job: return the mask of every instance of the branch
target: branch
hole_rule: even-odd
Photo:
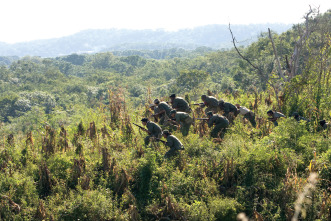
[[[235,43],[235,38],[232,32],[230,25],[230,22],[229,25],[229,29],[232,37],[232,41],[235,48],[240,57],[249,63],[254,69],[258,70],[258,74],[261,75],[262,75],[262,72],[260,68],[259,68],[253,64],[252,64],[248,58],[244,57],[238,49]]]
[[[269,36],[270,39],[272,43],[273,50],[275,55],[275,60],[276,58],[278,72],[280,77],[285,81],[287,81],[287,80],[282,72],[280,63],[277,52],[273,39],[271,33],[270,28],[268,28]]]

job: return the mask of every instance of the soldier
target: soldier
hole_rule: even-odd
[[[224,139],[223,138],[229,125],[229,122],[227,118],[223,116],[217,115],[219,114],[214,114],[211,111],[207,113],[208,121],[208,127],[210,128],[214,125],[215,125],[210,134],[212,138],[217,138],[219,133],[220,133],[220,138]]]
[[[183,136],[187,136],[189,132],[190,126],[192,125],[193,121],[193,120],[188,113],[176,111],[177,110],[172,110],[170,113],[171,120],[170,118],[171,123],[175,124],[179,126]]]
[[[320,126],[324,129],[322,130],[328,130],[326,129],[330,128],[330,124],[325,121],[327,120],[322,120],[320,121],[319,122]]]
[[[147,131],[146,131],[149,135],[144,138],[145,146],[147,147],[150,141],[151,136],[152,137],[157,138],[161,138],[161,136],[162,130],[160,126],[153,122],[149,121],[149,119],[148,118],[144,118],[141,120],[143,125],[147,127]]]
[[[307,122],[311,122],[309,120],[301,116],[300,116],[298,112],[294,112],[293,115],[294,119],[298,121],[299,122],[302,120]]]
[[[267,113],[269,117],[272,117],[267,119],[269,119],[269,120],[273,122],[275,126],[278,126],[278,122],[276,121],[281,117],[285,117],[285,118],[287,117],[283,114],[279,112],[274,112],[276,111],[269,110]]]
[[[215,114],[219,112],[220,110],[219,104],[218,100],[214,97],[212,96],[203,95],[202,94],[201,99],[203,102],[200,106],[201,108],[202,106],[202,108],[206,106],[205,112],[206,114],[210,111],[211,111]]]
[[[183,145],[179,140],[178,138],[171,134],[168,130],[164,130],[162,136],[167,139],[167,142],[164,144],[169,147],[170,147],[170,150],[166,153],[164,157],[167,158],[177,155],[179,150],[184,150],[184,146]]]
[[[188,102],[184,99],[180,97],[176,97],[176,96],[177,95],[174,94],[170,95],[171,102],[172,104],[172,108],[178,111],[189,113],[191,112],[191,108],[189,106]]]
[[[157,114],[159,113],[159,110],[157,106],[153,103],[149,105],[149,107],[153,112],[152,116],[154,117],[154,122],[156,122],[156,124],[159,120],[159,118]]]
[[[248,119],[254,128],[256,127],[255,115],[254,112],[250,111],[248,108],[240,106],[239,104],[234,105],[236,106],[240,114],[244,116],[243,119]]]
[[[160,102],[157,98],[156,100],[155,98],[154,103],[158,109],[158,113],[154,114],[153,116],[159,117],[159,123],[160,125],[164,125],[166,120],[168,119],[170,115],[171,107],[165,102]]]
[[[226,102],[225,102],[222,100],[220,100],[219,103],[220,109],[224,111],[223,117],[224,116],[230,121],[228,122],[232,124],[235,118],[238,114],[238,110],[236,106],[230,103]]]

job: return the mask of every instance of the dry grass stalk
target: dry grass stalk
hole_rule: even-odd
[[[39,178],[40,176],[39,183],[39,188],[42,196],[47,196],[51,193],[52,187],[53,186],[50,172],[45,162],[42,162],[40,167],[39,168]]]
[[[108,153],[108,149],[104,147],[103,149],[102,147],[102,159],[103,169],[105,172],[109,172],[111,164],[110,159],[110,154]]]
[[[26,144],[26,146],[33,146],[34,144],[33,135],[32,137],[32,132],[31,130],[28,134],[27,132],[27,138],[25,142]]]
[[[0,210],[1,208],[1,207],[9,205],[9,206],[13,212],[17,213],[16,214],[20,213],[21,209],[22,208],[18,205],[20,204],[15,203],[11,198],[5,195],[0,195]],[[1,220],[1,215],[0,218]]]
[[[85,130],[83,126],[83,122],[82,121],[78,124],[77,131],[77,136],[82,136],[85,132]]]
[[[271,106],[272,102],[273,103],[271,99],[271,95],[269,94],[267,98],[265,99],[265,103],[267,106]]]
[[[105,126],[101,128],[102,138],[105,139],[106,137],[110,138],[111,137],[106,126],[104,125]]]
[[[126,111],[125,104],[124,95],[121,89],[112,90],[110,89],[108,90],[109,98],[109,106],[111,117],[111,123],[115,124],[120,120],[121,114],[121,113]]]
[[[89,127],[86,132],[86,136],[87,136],[92,140],[94,140],[96,137],[97,133],[95,123],[94,121],[90,123],[89,126]]]
[[[69,150],[68,138],[67,137],[67,132],[64,127],[61,127],[61,130],[59,136],[60,136],[59,141],[59,146],[61,149],[62,152],[64,149],[65,153],[68,149]]]
[[[90,181],[90,177],[86,175],[85,175],[79,179],[79,181],[80,185],[83,190],[87,190],[90,189],[90,185],[89,187]]]
[[[130,218],[131,221],[136,221],[140,220],[139,212],[138,211],[136,206],[134,205],[130,205],[128,211]]]
[[[13,134],[9,134],[7,137],[7,142],[10,146],[14,145],[14,135]]]
[[[46,134],[43,139],[42,146],[42,150],[44,154],[45,152],[46,156],[48,156],[55,153],[56,141],[56,135],[55,130],[50,127],[51,126],[46,126]]]
[[[72,180],[74,184],[78,184],[78,179],[82,176],[85,171],[85,160],[82,156],[80,159],[74,159],[74,164],[72,170]]]
[[[311,200],[307,201],[306,197],[311,194],[311,193],[315,188],[317,184],[318,180],[318,174],[314,172],[312,173],[311,173],[308,179],[308,183],[304,186],[303,190],[299,195],[296,201],[295,206],[295,212],[293,218],[292,216],[292,221],[297,221],[301,212],[302,212],[302,208],[304,204],[304,203],[308,204],[312,203],[309,201]]]
[[[36,212],[35,217],[35,219],[44,220],[47,218],[46,211],[45,207],[44,206],[43,200],[39,200],[39,205]]]
[[[115,179],[116,181],[115,192],[120,194],[124,192],[124,190],[128,187],[130,178],[126,170],[124,169],[122,169],[120,173],[121,174],[116,174]]]

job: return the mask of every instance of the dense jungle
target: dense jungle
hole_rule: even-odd
[[[166,51],[166,56],[162,55],[162,51],[141,51],[139,55],[116,54],[109,52],[90,54],[74,54],[52,58],[31,57],[1,57],[0,76],[0,202],[0,220],[259,220],[331,220],[331,129],[320,128],[319,121],[331,122],[331,10],[321,15],[312,10],[305,15],[305,22],[294,26],[288,31],[278,34],[270,30],[265,30],[256,41],[247,46],[241,46],[229,24],[234,48],[227,50],[210,51],[202,46],[194,50],[174,49]],[[150,104],[157,98],[163,101],[169,101],[169,95],[174,93],[186,99],[191,105],[193,118],[205,117],[203,109],[192,104],[199,103],[202,94],[207,94],[231,103],[247,107],[256,114],[256,129],[239,114],[223,139],[212,139],[209,134],[210,130],[204,121],[196,120],[185,138],[178,130],[172,132],[186,147],[176,158],[165,159],[164,155],[169,149],[161,143],[151,142],[148,147],[143,146],[146,133],[131,123],[141,124],[141,117],[151,118]],[[279,111],[287,116],[276,126],[268,120],[267,110]],[[296,121],[293,116],[295,112],[308,120]],[[159,59],[148,58],[144,55],[163,58]]]

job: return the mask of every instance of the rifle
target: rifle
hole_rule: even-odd
[[[158,138],[155,138],[156,141],[161,142],[164,144],[166,144],[166,141],[162,140]]]
[[[209,120],[209,118],[194,118],[197,120]]]
[[[151,134],[148,130],[141,126],[137,124],[133,123],[132,124],[138,127],[149,134]]]
[[[191,105],[204,105],[204,103],[194,103]]]

